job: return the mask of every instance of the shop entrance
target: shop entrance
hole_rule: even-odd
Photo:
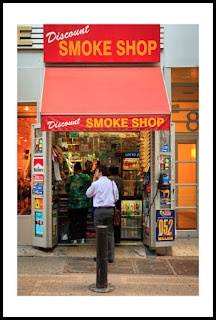
[[[107,168],[112,167],[117,169],[117,175],[123,179],[123,190],[119,190],[121,194],[121,224],[119,228],[120,238],[120,243],[143,241],[143,236],[144,194],[145,198],[149,195],[150,189],[145,189],[146,195],[143,192],[145,187],[143,178],[149,176],[150,168],[151,136],[150,132],[141,133],[136,132],[52,132],[52,184],[53,200],[52,209],[58,218],[58,243],[65,244],[70,244],[69,226],[70,222],[69,217],[69,213],[67,207],[69,198],[65,188],[69,176],[74,174],[74,166],[78,161],[81,165],[86,174],[86,162],[90,163],[92,166],[91,170],[88,174],[92,180],[97,164],[105,165]],[[95,232],[93,218],[92,205],[88,210],[86,225],[86,244],[95,244]],[[148,178],[148,184],[150,179]]]
[[[32,179],[33,185],[32,192],[33,202],[32,215],[34,227],[33,245],[49,248],[59,243],[60,225],[64,224],[67,213],[65,209],[59,210],[67,200],[63,200],[63,192],[53,179],[53,172],[57,166],[52,168],[53,146],[57,146],[57,152],[62,153],[63,165],[66,171],[59,180],[63,183],[73,171],[74,162],[80,161],[84,170],[86,160],[91,159],[94,166],[98,161],[107,166],[114,165],[119,168],[119,174],[125,182],[125,190],[123,196],[121,211],[121,241],[132,240],[139,240],[151,247],[169,246],[174,244],[175,236],[174,187],[174,146],[175,133],[170,122],[170,108],[164,83],[161,66],[149,67],[46,67],[45,72],[40,114],[41,123],[33,127],[33,144]],[[89,239],[95,236],[89,220],[88,231]],[[132,109],[132,113],[127,112]]]
[[[67,205],[68,197],[64,187],[70,175],[73,175],[73,169],[76,162],[80,162],[84,171],[86,160],[92,161],[92,175],[98,161],[108,167],[113,166],[117,167],[119,171],[119,176],[123,179],[124,187],[121,204],[121,243],[140,241],[151,248],[172,246],[175,242],[175,162],[175,131],[173,123],[170,131],[116,132],[53,132],[41,131],[40,124],[32,124],[32,163],[31,167],[32,191],[32,203],[33,245],[39,247],[52,248],[61,242],[70,245],[68,235],[68,214]],[[86,244],[95,244],[95,233],[92,215],[92,207],[89,207],[87,221]]]

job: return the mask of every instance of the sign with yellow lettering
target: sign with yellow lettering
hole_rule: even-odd
[[[109,132],[126,131],[139,131],[144,130],[149,131],[153,131],[164,130],[162,131],[170,130],[170,115],[154,115],[149,115],[94,115],[77,116],[75,115],[44,115],[41,119],[41,131],[67,131],[71,132],[86,131],[90,132],[99,131]]]
[[[44,25],[44,62],[49,63],[96,63],[111,62],[160,62],[160,25],[86,25]]]
[[[156,213],[156,241],[174,241],[175,239],[175,214],[174,210],[157,210]]]

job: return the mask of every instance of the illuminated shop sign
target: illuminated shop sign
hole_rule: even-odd
[[[84,131],[108,131],[106,132],[113,131],[138,131],[143,130],[152,131],[161,130],[165,131],[170,129],[170,119],[169,115],[138,115],[134,116],[130,115],[112,116],[114,115],[106,116],[81,116],[59,115],[44,115],[41,119],[41,130],[44,131]]]
[[[84,25],[44,25],[44,62],[49,63],[83,63],[88,62],[92,63],[115,62],[160,62],[160,25],[92,25],[86,24]]]

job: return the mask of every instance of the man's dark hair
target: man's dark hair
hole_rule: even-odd
[[[109,173],[112,175],[118,175],[119,174],[118,170],[119,171],[117,166],[110,166],[109,169]]]
[[[78,162],[76,163],[75,163],[74,167],[74,171],[82,171],[82,168],[80,163]]]
[[[96,169],[100,170],[98,171],[101,172],[103,176],[108,176],[108,170],[106,166],[104,165],[99,165],[99,167],[98,165]]]
[[[85,168],[87,164],[92,164],[92,161],[88,160],[85,162]]]

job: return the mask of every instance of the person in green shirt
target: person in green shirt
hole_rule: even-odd
[[[81,239],[81,243],[85,243],[86,235],[86,225],[88,210],[89,207],[91,207],[91,200],[86,196],[86,192],[92,182],[90,176],[82,173],[82,168],[80,163],[76,163],[74,166],[74,175],[69,177],[69,178],[65,185],[65,190],[69,195],[69,199],[67,207],[69,212],[70,224],[70,236],[71,240],[74,244],[77,243],[78,238],[78,234]]]
[[[91,180],[93,180],[94,174],[95,173],[91,171],[92,169],[93,164],[92,161],[88,160],[85,162],[85,170],[83,170],[84,175],[85,174],[88,174],[90,176]]]

